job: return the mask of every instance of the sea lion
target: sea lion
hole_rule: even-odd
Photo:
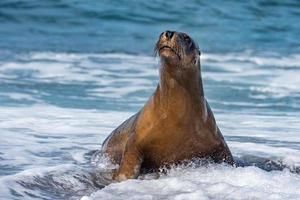
[[[212,111],[204,96],[200,67],[200,50],[194,41],[185,33],[170,31],[166,31],[161,34],[155,48],[160,58],[160,79],[157,87],[154,93],[140,111],[125,121],[110,134],[103,143],[101,151],[109,156],[113,163],[120,164],[113,176],[113,180],[120,181],[135,178],[139,175],[141,171],[154,171],[165,165],[175,164],[196,158],[210,158],[217,163],[224,162],[231,164],[234,163],[232,155],[217,125]]]

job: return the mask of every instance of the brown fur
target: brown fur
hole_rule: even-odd
[[[217,162],[226,162],[233,165],[233,159],[230,151],[216,123],[212,112],[204,96],[200,67],[200,52],[198,48],[191,38],[184,33],[166,31],[162,33],[156,45],[156,50],[159,55],[161,60],[160,75],[160,81],[156,90],[142,109],[136,114],[127,120],[111,133],[109,137],[103,143],[102,151],[108,155],[114,163],[121,164],[114,176],[115,180],[124,180],[137,177],[141,170],[151,171],[156,170],[164,165],[180,163],[181,161],[188,160],[195,158],[210,158]]]

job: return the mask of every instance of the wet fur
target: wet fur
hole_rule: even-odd
[[[165,31],[160,37],[155,46],[154,52],[159,55],[161,60],[160,75],[160,81],[154,93],[145,105],[138,113],[131,117],[114,130],[103,143],[102,151],[108,155],[113,162],[120,165],[113,177],[115,180],[120,181],[137,177],[141,171],[155,171],[165,165],[170,165],[197,158],[209,158],[216,162],[225,162],[231,164],[234,162],[230,151],[217,125],[210,107],[205,98],[203,89],[200,66],[200,52],[198,47],[192,39],[184,33],[174,32],[172,37],[168,37]]]

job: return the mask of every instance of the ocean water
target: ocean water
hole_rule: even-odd
[[[300,24],[300,2],[295,0],[287,1],[192,1],[188,3],[181,1],[102,1],[0,0],[0,199],[80,199],[84,200],[103,199],[288,199],[300,199]],[[219,126],[237,163],[237,167],[209,163],[201,166],[192,162],[184,166],[175,166],[157,179],[150,174],[138,179],[111,184],[101,189],[95,182],[98,172],[113,168],[105,158],[94,159],[93,154],[101,148],[101,143],[113,129],[142,107],[157,86],[159,60],[153,56],[153,47],[160,33],[167,29],[187,32],[199,45],[202,52],[201,61],[205,95],[211,106]]]

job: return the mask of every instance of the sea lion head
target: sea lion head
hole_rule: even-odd
[[[178,69],[187,68],[191,68],[199,66],[200,62],[200,51],[197,44],[193,40],[192,38],[185,33],[178,32],[172,31],[165,31],[160,35],[155,47],[155,51],[159,56],[163,65],[166,65],[178,68]]]

